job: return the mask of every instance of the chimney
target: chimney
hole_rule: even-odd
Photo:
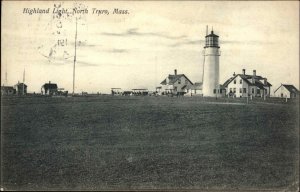
[[[175,75],[177,75],[177,69],[175,69],[174,72]]]
[[[267,85],[267,78],[264,78],[264,85]]]
[[[49,81],[49,84],[51,84],[51,81]]]
[[[234,71],[233,76],[235,76],[236,75]]]
[[[254,85],[256,78],[256,70],[253,70],[252,82]]]
[[[245,69],[241,70],[243,71],[243,75],[245,75]]]

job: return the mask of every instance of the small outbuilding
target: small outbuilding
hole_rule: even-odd
[[[299,91],[294,85],[286,84],[282,84],[274,91],[274,95],[277,97],[286,98],[297,98],[299,95]]]
[[[50,80],[49,83],[45,83],[41,88],[41,94],[44,95],[56,95],[58,92],[58,88],[57,84],[53,83],[52,84]]]
[[[16,94],[16,91],[13,86],[1,86],[1,95],[12,95]]]
[[[14,84],[14,89],[16,90],[16,94],[19,95],[23,95],[27,94],[27,85],[23,83],[18,82],[15,86]]]

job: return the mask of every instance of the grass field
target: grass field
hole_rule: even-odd
[[[220,190],[267,189],[285,189],[293,191],[298,184],[298,178],[299,130],[299,105],[280,102],[275,103],[259,101],[245,104],[244,100],[185,98],[151,97],[122,97],[100,96],[94,97],[60,98],[14,98],[2,100],[1,111],[2,182],[4,189],[15,190],[53,190],[58,189],[63,190],[152,189],[216,189]]]

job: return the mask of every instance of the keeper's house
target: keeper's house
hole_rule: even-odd
[[[175,68],[174,73],[175,74],[169,74],[167,78],[166,78],[160,83],[161,85],[161,87],[157,87],[158,94],[165,95],[172,94],[183,95],[186,93],[187,93],[188,88],[194,84],[183,74],[177,74],[177,70]]]
[[[297,98],[299,95],[299,91],[295,86],[287,84],[282,84],[274,91],[274,95],[277,97],[286,98]]]
[[[273,86],[266,80],[268,79],[261,76],[257,76],[256,74],[256,70],[253,70],[253,74],[252,75],[248,75],[245,73],[245,69],[243,69],[242,74],[236,74],[234,73],[232,77],[227,80],[223,85],[223,88],[225,88],[226,94],[226,96],[233,97],[247,97],[251,96],[254,97],[265,97],[263,96],[269,97],[270,95],[271,86]]]

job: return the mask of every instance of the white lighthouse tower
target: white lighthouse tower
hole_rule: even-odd
[[[213,97],[218,95],[220,90],[219,85],[219,58],[220,54],[219,49],[219,44],[218,40],[219,36],[215,35],[213,31],[213,29],[210,34],[206,34],[205,39],[204,56],[204,60],[203,81],[203,96]]]

